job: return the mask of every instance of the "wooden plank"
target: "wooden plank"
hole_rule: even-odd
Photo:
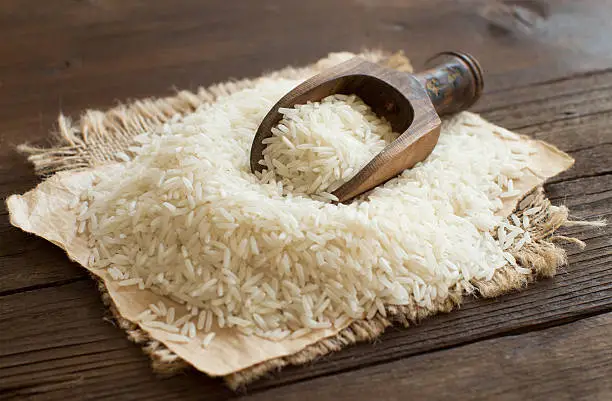
[[[612,171],[612,163],[610,163],[612,152],[612,143],[596,146],[591,148],[583,149],[570,153],[576,162],[573,168],[558,175],[550,179],[548,182],[553,183],[580,178],[585,178],[610,174]]]
[[[7,215],[0,215],[0,277],[0,295],[41,287],[69,282],[81,279],[87,279],[88,275],[82,267],[76,263],[69,260],[63,250],[43,239],[21,231],[10,225]]]
[[[591,200],[595,200],[601,198],[605,198],[608,191],[612,190],[612,174],[600,175],[602,176],[581,178],[574,180],[568,180],[552,183],[545,184],[545,190],[550,200],[563,200],[561,202],[572,209],[579,208],[583,205],[588,207]]]
[[[561,146],[563,150],[570,153],[598,146],[604,144],[608,144],[612,143],[612,128],[608,122],[612,120],[612,112],[606,111],[601,113],[586,115],[564,120],[534,125],[519,129],[520,133]]]
[[[326,377],[254,394],[252,400],[281,400],[285,401],[310,399],[325,400],[375,399],[390,400],[403,400],[412,396],[419,399],[436,400],[573,400],[609,400],[612,392],[612,312],[552,328],[524,334],[493,339],[385,364],[368,367],[334,376]]]
[[[52,394],[63,397],[109,397],[114,394],[134,391],[134,396],[160,394],[180,398],[186,393],[197,394],[195,388],[214,399],[223,399],[230,393],[219,382],[194,372],[177,376],[169,380],[156,376],[150,368],[148,358],[135,346],[126,339],[122,331],[101,318],[105,311],[92,281],[83,281],[77,283],[3,297],[0,303],[0,325],[5,328],[0,334],[0,368],[0,399],[46,398]]]
[[[510,13],[505,18],[484,1],[425,1],[399,2],[390,0],[374,2],[341,0],[333,4],[320,0],[309,2],[267,2],[259,7],[241,3],[182,1],[180,6],[170,7],[164,3],[128,5],[117,1],[75,3],[67,0],[44,2],[10,0],[2,2],[0,16],[4,40],[0,47],[0,76],[4,77],[0,94],[0,126],[6,144],[17,144],[26,139],[44,139],[58,111],[77,114],[86,107],[108,107],[117,100],[168,93],[172,87],[189,88],[233,77],[251,76],[289,64],[305,64],[330,51],[346,49],[356,51],[366,47],[384,47],[388,49],[405,49],[418,66],[433,52],[447,49],[449,38],[481,59],[487,71],[487,90],[510,88],[605,68],[610,66],[610,42],[591,38],[603,36],[601,30],[611,13],[610,1],[587,0],[577,6],[571,1],[521,2],[509,5],[523,15],[535,16],[537,24],[529,28]],[[279,17],[282,15],[299,15],[299,19]],[[343,26],[343,33],[338,35],[337,26]],[[262,25],[275,28],[261,30]],[[569,18],[575,23],[563,24]]]
[[[475,110],[479,112],[486,112],[493,111],[510,106],[516,106],[525,103],[531,103],[561,97],[573,96],[587,94],[594,90],[606,90],[611,87],[612,77],[612,70],[608,67],[602,70],[592,71],[557,78],[551,77],[540,82],[535,82],[526,86],[514,86],[502,89],[491,89],[487,90],[487,96],[482,99],[484,100],[475,106]]]
[[[493,122],[508,128],[518,130],[537,125],[557,123],[573,118],[605,112],[612,108],[612,88],[600,89],[596,88],[591,91],[529,101],[525,101],[489,111],[484,111],[483,116]],[[533,88],[530,93],[536,93],[538,88]],[[607,82],[612,85],[612,78]]]

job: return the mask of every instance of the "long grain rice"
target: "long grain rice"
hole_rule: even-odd
[[[517,263],[508,251],[516,244],[523,247],[531,237],[516,230],[517,224],[494,215],[503,206],[500,199],[519,195],[515,188],[532,150],[515,135],[504,130],[494,133],[475,124],[445,121],[438,145],[427,160],[349,204],[331,204],[329,192],[356,173],[362,165],[394,138],[388,123],[374,115],[357,97],[342,96],[281,111],[285,117],[267,143],[264,174],[250,174],[249,151],[254,132],[268,109],[298,81],[262,79],[256,87],[233,94],[137,137],[130,155],[109,174],[99,173],[95,184],[84,192],[77,206],[80,229],[93,246],[91,265],[104,270],[122,286],[138,285],[190,308],[175,320],[175,306],[150,305],[153,312],[141,314],[142,324],[168,331],[173,342],[188,342],[200,332],[206,333],[201,345],[207,347],[218,328],[228,327],[273,339],[301,337],[313,330],[344,326],[351,320],[385,313],[385,305],[401,305],[413,301],[425,308],[446,297],[450,288],[469,288],[471,279],[490,279],[497,268]],[[523,216],[537,213],[534,207]]]

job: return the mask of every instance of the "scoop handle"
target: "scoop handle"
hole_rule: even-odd
[[[478,100],[483,90],[483,74],[480,65],[476,59],[467,53],[459,52],[444,52],[436,55],[426,63],[426,70],[413,75],[424,87],[438,114],[442,115],[454,113],[468,109]]]

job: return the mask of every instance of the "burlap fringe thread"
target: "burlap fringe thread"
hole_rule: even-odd
[[[411,325],[439,312],[448,312],[459,306],[465,293],[474,293],[483,297],[493,297],[522,288],[539,277],[552,277],[558,267],[566,263],[566,252],[552,242],[556,240],[564,240],[584,246],[578,239],[552,235],[560,226],[581,223],[568,221],[568,210],[564,207],[552,206],[541,187],[528,194],[519,204],[515,213],[520,219],[524,210],[535,207],[541,208],[537,214],[530,216],[532,241],[513,254],[519,264],[523,267],[531,269],[531,274],[526,275],[517,272],[511,265],[497,271],[492,279],[474,281],[471,288],[455,288],[446,300],[429,309],[419,306],[415,302],[402,306],[387,306],[387,316],[378,315],[370,320],[356,321],[334,337],[322,340],[294,354],[264,362],[224,377],[229,387],[236,389],[283,366],[303,364],[324,355],[360,341],[374,340],[391,324]],[[194,111],[202,104],[213,102],[219,97],[253,86],[257,80],[246,79],[238,81],[222,83],[206,88],[200,88],[196,93],[182,91],[171,97],[139,100],[104,111],[88,110],[80,119],[77,127],[64,115],[59,116],[56,144],[51,148],[38,148],[22,144],[18,149],[26,154],[40,176],[47,176],[62,170],[77,170],[119,161],[115,156],[117,152],[126,152],[133,136],[147,131],[170,120],[177,115],[184,115]],[[141,346],[151,358],[154,370],[163,373],[172,373],[190,366],[161,343],[151,339],[133,323],[121,317],[112,303],[104,285],[100,282],[99,286],[103,299],[120,327],[125,330],[130,339]],[[401,53],[386,55],[380,52],[366,52],[360,56],[402,71],[411,72],[412,68],[408,59]],[[268,74],[268,78],[297,78],[324,68],[326,64],[322,61],[304,68],[288,68]]]

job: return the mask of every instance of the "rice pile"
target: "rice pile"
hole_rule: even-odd
[[[377,117],[363,101],[355,96],[335,95],[326,98],[321,102],[299,105],[291,109],[279,109],[284,117],[272,131],[273,136],[262,141],[267,145],[263,153],[263,164],[284,186],[286,191],[298,195],[312,195],[313,199],[326,200],[338,200],[330,193],[351,178],[368,162],[396,137],[387,122]],[[264,176],[265,181],[273,176]]]
[[[139,316],[141,325],[167,330],[175,342],[187,342],[200,333],[205,335],[202,346],[207,347],[218,329],[227,327],[273,339],[302,336],[312,330],[346,326],[352,319],[371,318],[377,313],[385,315],[385,304],[406,304],[411,297],[421,306],[430,307],[436,300],[445,299],[450,288],[471,289],[470,279],[490,279],[496,270],[508,263],[517,264],[508,251],[531,241],[525,229],[534,210],[527,211],[521,221],[515,216],[508,221],[495,216],[502,199],[519,195],[512,183],[520,178],[531,149],[505,129],[491,135],[490,131],[446,121],[438,144],[429,159],[350,204],[331,204],[325,191],[340,180],[345,180],[393,137],[388,124],[375,116],[355,97],[338,97],[284,111],[285,115],[266,151],[268,171],[258,177],[249,172],[249,149],[258,124],[275,101],[299,83],[293,80],[261,79],[255,87],[227,96],[181,119],[177,117],[158,130],[138,136],[131,155],[120,154],[126,160],[112,176],[100,174],[93,186],[84,192],[78,205],[79,234],[87,237],[92,250],[89,266],[105,270],[121,285],[148,289],[187,306],[189,313],[182,316],[164,303],[152,305]]]

